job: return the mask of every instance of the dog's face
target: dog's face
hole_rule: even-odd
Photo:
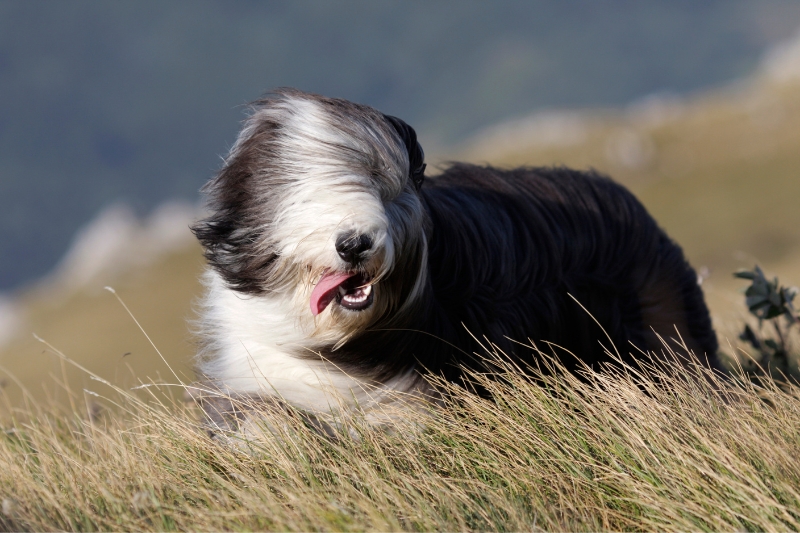
[[[309,337],[322,344],[337,346],[382,320],[393,320],[418,296],[426,277],[426,218],[418,192],[424,167],[414,131],[398,119],[384,115],[369,107],[285,89],[255,105],[220,174],[205,187],[213,214],[194,228],[210,263],[233,290],[250,297],[282,300],[288,318]]]

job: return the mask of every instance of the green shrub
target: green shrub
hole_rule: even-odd
[[[738,338],[755,348],[754,359],[746,370],[757,379],[766,376],[780,380],[791,377],[797,379],[798,375],[797,358],[792,349],[790,338],[793,329],[798,323],[798,316],[793,303],[798,291],[797,287],[785,287],[780,285],[777,276],[770,282],[757,264],[752,271],[743,270],[735,273],[735,277],[750,280],[751,284],[745,291],[745,302],[749,311],[758,321],[758,327],[755,331],[748,323]]]

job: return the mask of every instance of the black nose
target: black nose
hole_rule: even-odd
[[[347,233],[339,236],[336,241],[336,249],[339,256],[345,261],[351,264],[355,265],[363,261],[368,251],[372,248],[373,244],[372,239],[367,235],[361,235],[354,233]]]

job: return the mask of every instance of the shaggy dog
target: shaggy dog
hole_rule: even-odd
[[[205,188],[212,214],[193,228],[209,261],[200,325],[202,342],[198,368],[208,385],[230,397],[274,399],[312,413],[327,412],[342,402],[378,406],[385,391],[430,392],[422,375],[429,372],[459,383],[466,369],[483,369],[476,339],[487,339],[523,368],[537,362],[537,352],[513,341],[550,342],[568,369],[582,362],[595,367],[612,359],[601,343],[613,342],[625,362],[634,362],[642,350],[663,351],[660,337],[675,337],[677,327],[687,348],[716,368],[717,342],[697,278],[681,252],[630,192],[601,174],[559,168],[520,168],[510,170],[456,163],[423,184],[425,164],[414,130],[401,120],[348,101],[284,89],[256,103],[221,171]],[[206,402],[212,418],[230,409]]]

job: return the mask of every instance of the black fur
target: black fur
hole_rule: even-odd
[[[202,191],[208,194],[212,215],[194,225],[192,230],[204,248],[204,255],[209,264],[223,277],[232,289],[245,294],[259,295],[265,292],[264,280],[270,278],[270,271],[277,258],[275,253],[259,251],[256,246],[262,236],[261,229],[266,221],[260,219],[267,210],[257,208],[253,181],[259,172],[260,160],[253,157],[231,157],[217,177],[203,187]],[[277,159],[274,143],[279,131],[279,124],[265,122],[260,124],[256,132],[244,141],[239,148],[239,154],[260,154],[266,159]]]
[[[464,368],[481,368],[472,353],[480,349],[473,337],[487,339],[522,362],[535,363],[536,354],[515,342],[534,342],[548,353],[546,341],[562,348],[554,350],[568,368],[574,369],[578,362],[570,353],[592,366],[611,361],[602,345],[614,352],[595,319],[604,327],[623,359],[630,363],[641,354],[636,348],[661,352],[664,348],[650,327],[667,339],[675,338],[677,325],[684,341],[701,359],[705,357],[712,368],[718,368],[717,341],[697,278],[678,246],[658,226],[632,193],[603,175],[560,168],[521,168],[508,170],[457,163],[429,181],[421,193],[429,218],[429,282],[418,306],[405,317],[397,317],[388,328],[371,330],[326,357],[358,374],[387,377],[415,365],[457,380]],[[569,297],[570,293],[592,314],[593,318]]]
[[[409,156],[410,172],[409,177],[414,184],[416,189],[420,190],[424,181],[424,173],[427,166],[424,162],[424,152],[417,139],[416,131],[402,120],[396,117],[388,115],[383,115],[386,119],[395,129],[400,136],[404,143]]]

